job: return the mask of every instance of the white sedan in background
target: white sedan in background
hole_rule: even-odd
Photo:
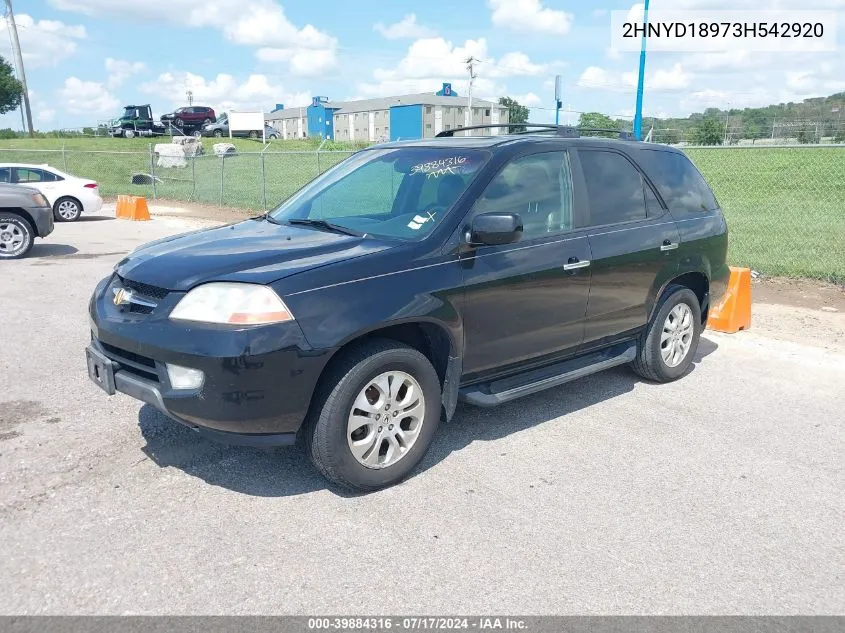
[[[47,198],[53,208],[55,221],[76,221],[82,213],[98,213],[103,205],[97,182],[65,173],[48,165],[8,163],[0,163],[0,182],[23,185],[37,189]]]

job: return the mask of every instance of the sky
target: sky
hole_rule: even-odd
[[[614,51],[610,46],[610,10],[636,10],[636,3],[607,0],[590,3],[571,0],[429,0],[421,2],[370,0],[13,0],[36,127],[42,130],[90,126],[118,115],[125,104],[150,103],[157,116],[186,104],[185,89],[193,91],[195,105],[209,105],[220,111],[307,106],[314,95],[341,100],[433,91],[448,81],[461,96],[466,95],[467,77],[464,60],[471,55],[478,59],[474,95],[492,100],[506,94],[531,107],[531,122],[554,121],[554,77],[561,74],[563,89],[563,122],[576,122],[578,112],[597,111],[613,116],[633,116],[639,53]],[[743,107],[793,101],[845,91],[845,56],[841,51],[824,53],[651,53],[648,58],[644,102],[644,116],[684,116],[707,107]],[[651,7],[702,9],[837,9],[839,30],[845,34],[845,0],[652,0]],[[19,111],[0,116],[0,127],[22,128]],[[0,54],[11,61],[8,26],[4,20]]]

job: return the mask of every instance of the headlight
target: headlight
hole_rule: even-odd
[[[284,303],[273,290],[266,286],[243,283],[213,282],[196,287],[180,300],[170,315],[171,319],[178,320],[237,325],[252,325],[278,323],[294,320],[293,316]]]
[[[36,206],[42,207],[46,207],[50,206],[48,201],[44,195],[40,193],[36,193],[31,196]]]

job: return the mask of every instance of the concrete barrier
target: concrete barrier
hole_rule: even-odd
[[[146,199],[146,198],[137,196],[119,195],[117,201],[115,214],[118,219],[126,219],[136,221],[146,221],[151,220]]]
[[[727,333],[733,333],[750,328],[751,324],[751,272],[749,268],[730,267],[730,277],[727,289],[720,302],[716,305],[711,307],[708,314],[707,329]]]

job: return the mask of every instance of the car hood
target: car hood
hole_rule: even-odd
[[[173,290],[184,291],[206,281],[235,281],[266,284],[300,272],[391,248],[389,243],[373,239],[326,232],[309,228],[275,224],[260,218],[231,225],[197,231],[152,242],[138,248],[117,264],[116,271],[120,276],[138,282]]]

